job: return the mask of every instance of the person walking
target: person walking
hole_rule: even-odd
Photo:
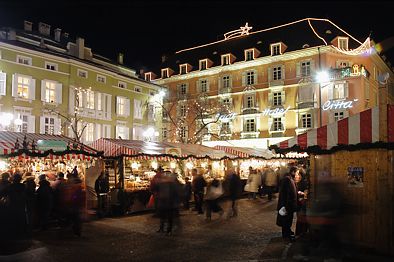
[[[205,180],[201,174],[198,174],[197,169],[193,168],[195,169],[192,169],[192,178],[193,176],[192,185],[192,189],[194,194],[194,198],[195,204],[198,214],[203,214],[203,210],[202,208],[204,196],[204,188],[205,188],[207,184]]]
[[[278,176],[275,172],[271,167],[267,167],[263,174],[263,178],[264,184],[265,189],[264,189],[268,196],[268,201],[272,201],[273,194],[276,189],[278,181]]]
[[[297,198],[297,194],[296,187],[294,181],[295,174],[298,172],[297,167],[292,166],[289,171],[290,172],[286,172],[281,182],[279,190],[279,196],[277,208],[278,212],[277,219],[277,225],[282,226],[282,239],[287,240],[294,241],[294,234],[291,230],[294,212],[296,211],[297,203],[296,204]]]
[[[95,185],[95,190],[98,201],[98,203],[97,214],[99,218],[103,217],[105,214],[105,210],[107,207],[107,197],[109,190],[109,181],[106,176],[103,170],[97,179],[96,178]]]
[[[153,196],[155,213],[154,215],[155,217],[159,216],[158,212],[157,203],[157,198],[158,190],[157,192],[158,187],[155,185],[160,182],[162,177],[164,173],[164,169],[160,166],[159,166],[156,171],[156,173],[154,177],[152,179],[150,183],[150,189],[151,193]]]
[[[26,172],[23,177],[24,177],[24,181],[23,183],[25,187],[26,199],[27,203],[26,201],[27,223],[28,233],[31,234],[36,223],[37,214],[36,213],[36,193],[35,195],[36,188],[36,184],[34,178],[30,172]]]
[[[297,208],[296,212],[297,216],[295,235],[295,236],[299,236],[306,233],[308,229],[307,219],[306,218],[307,198],[308,194],[309,186],[306,176],[305,170],[302,167],[298,170],[300,171],[295,174],[295,178],[294,179],[297,190]]]
[[[210,183],[209,183],[205,197],[207,205],[206,206],[206,219],[207,221],[211,221],[211,215],[212,211],[220,214],[220,218],[224,213],[224,212],[222,208],[218,203],[218,201],[219,197],[223,195],[223,188],[221,182],[217,179],[216,178]]]
[[[189,204],[190,202],[192,191],[192,186],[189,177],[185,177],[185,185],[183,187],[183,203],[184,209],[189,210],[190,206]]]
[[[239,197],[241,193],[242,189],[241,180],[238,174],[235,170],[234,167],[230,166],[226,171],[226,176],[225,180],[227,185],[228,185],[229,196],[231,201],[231,207],[229,212],[228,213],[228,218],[239,216],[238,215],[237,200]]]
[[[247,183],[245,186],[245,191],[249,192],[248,195],[248,199],[252,199],[250,198],[256,199],[256,196],[259,190],[260,185],[262,184],[262,180],[260,175],[257,172],[257,170],[254,170],[251,166],[249,169],[249,174]]]
[[[36,191],[37,199],[37,207],[40,225],[41,230],[46,230],[48,225],[49,219],[53,206],[53,192],[51,187],[49,181],[46,180],[46,174],[45,176],[44,174],[39,176],[39,187]]]

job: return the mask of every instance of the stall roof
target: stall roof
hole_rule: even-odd
[[[22,149],[22,143],[24,139],[24,135],[30,146],[29,148],[30,150],[32,142],[34,139],[37,143],[38,140],[53,141],[63,141],[67,143],[75,143],[74,139],[61,135],[38,134],[34,133],[25,133],[6,131],[0,131],[0,155],[6,155],[15,152],[15,143],[18,138],[18,140],[20,145],[20,149]],[[82,146],[84,151],[88,153],[95,154],[99,152],[91,147],[78,143],[79,147],[77,150],[81,150]]]
[[[394,143],[394,105],[387,105],[387,122],[381,123],[379,116],[379,107],[375,107],[364,111],[349,117],[316,129],[310,130],[304,133],[279,143],[273,146],[279,148],[279,151],[285,151],[297,146],[302,150],[306,151],[312,147],[317,146],[323,150],[329,150],[336,146],[347,146],[361,144],[370,144],[381,141],[380,138],[380,128],[387,124],[387,143]]]
[[[172,154],[174,155],[180,152],[180,156],[184,157],[190,155],[198,157],[203,157],[208,156],[212,158],[221,158],[225,157],[234,158],[237,156],[223,151],[201,145],[195,144],[188,144],[165,142],[148,142],[137,140],[109,139],[111,138],[100,138],[91,144],[92,147],[100,151],[104,151],[104,156],[112,157],[122,155],[130,155],[145,154],[149,155]]]
[[[253,148],[234,147],[226,146],[220,146],[218,145],[214,147],[217,149],[222,150],[228,153],[236,155],[239,157],[262,157],[268,159],[272,158],[275,156],[274,155],[271,151],[267,149]]]

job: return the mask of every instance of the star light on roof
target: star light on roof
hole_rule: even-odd
[[[235,30],[228,32],[224,34],[224,40],[226,40],[241,36],[248,35],[249,35],[249,31],[254,27],[250,27],[248,24],[248,22],[246,22],[245,26],[241,26],[240,29]]]
[[[248,26],[248,22],[247,21],[244,27],[240,27],[241,31],[241,35],[248,35],[250,30],[254,27],[252,27]]]

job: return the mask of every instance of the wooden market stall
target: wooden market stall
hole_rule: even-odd
[[[394,157],[394,105],[387,105],[373,108],[331,124],[312,130],[272,147],[279,153],[286,153],[291,151],[304,152],[310,153],[311,171],[311,202],[318,194],[320,189],[322,191],[328,176],[340,182],[340,191],[343,196],[346,208],[343,227],[341,233],[342,240],[355,243],[361,246],[372,248],[379,252],[393,254],[394,250]]]

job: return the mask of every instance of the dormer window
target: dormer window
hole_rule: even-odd
[[[188,73],[187,70],[187,64],[183,64],[181,65],[180,66],[180,74],[184,74]]]
[[[149,73],[145,73],[145,81],[151,81],[152,78],[151,73],[150,71]]]
[[[199,63],[200,70],[204,70],[207,69],[207,59],[203,59],[205,60],[200,60]]]
[[[343,50],[348,50],[348,38],[346,37],[338,37],[338,47]]]
[[[279,43],[275,44],[272,44],[271,47],[271,56],[280,55],[281,53],[281,44]]]
[[[168,68],[164,69],[161,70],[161,75],[163,79],[170,77],[169,76]]]
[[[222,66],[227,65],[231,64],[230,63],[230,54],[224,54],[226,55],[222,55],[221,58]]]
[[[254,50],[252,49],[250,50],[245,50],[245,61],[249,61],[254,60]]]

